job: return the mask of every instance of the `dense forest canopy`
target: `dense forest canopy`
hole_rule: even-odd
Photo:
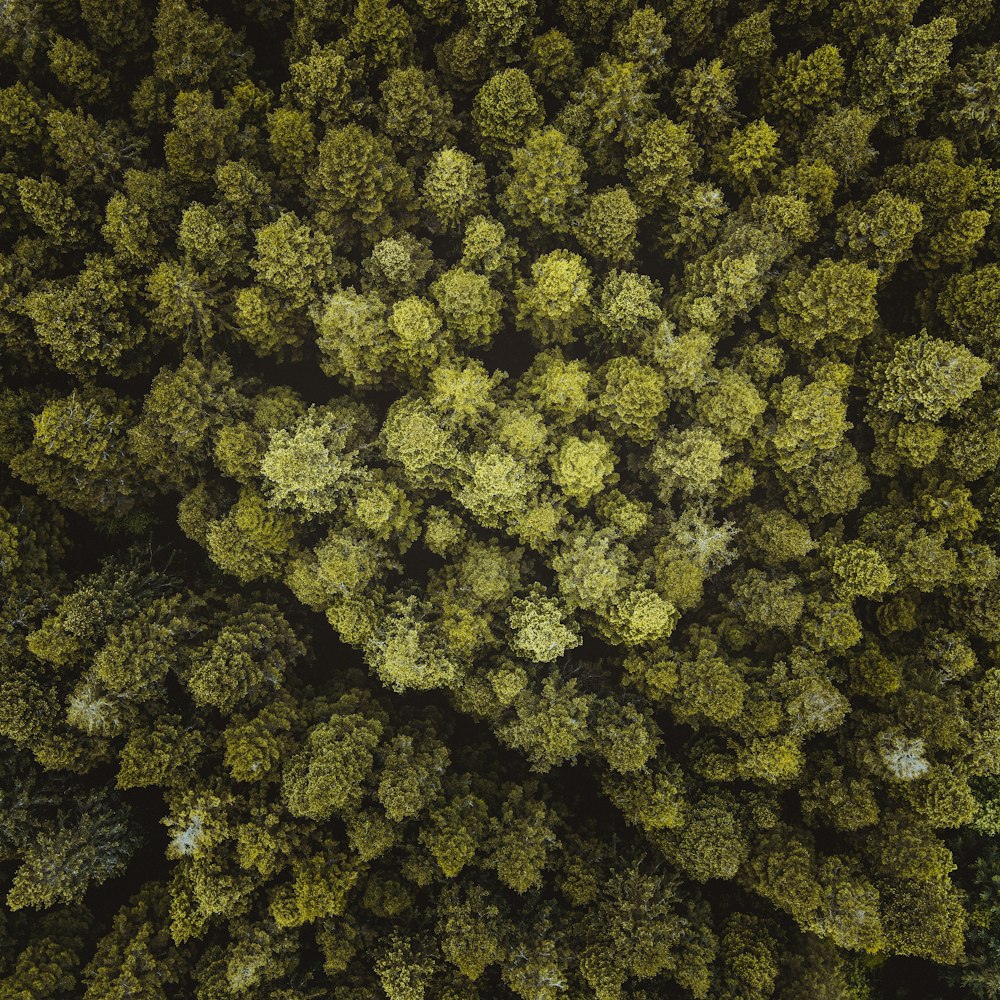
[[[988,0],[0,0],[0,999],[5,1000],[494,1000],[835,1000],[1000,998],[1000,394],[1000,16]]]

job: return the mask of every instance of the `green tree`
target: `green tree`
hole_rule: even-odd
[[[75,390],[66,397],[51,399],[33,419],[34,436],[29,447],[11,458],[10,469],[23,480],[34,485],[54,500],[99,519],[106,518],[119,519],[128,516],[141,492],[133,470],[134,457],[129,444],[128,433],[133,417],[130,404],[109,390],[89,388],[82,391]]]
[[[433,154],[426,170],[421,189],[422,203],[425,210],[436,225],[446,232],[456,231],[486,207],[486,175],[484,167],[469,154],[453,147],[446,146]]]
[[[336,273],[330,240],[324,235],[301,223],[293,213],[285,213],[275,223],[259,228],[255,234],[256,252],[250,263],[257,282],[236,294],[236,319],[240,335],[261,355],[301,344],[307,327],[306,309],[316,297],[318,289],[325,287]]]
[[[129,355],[143,340],[146,330],[132,323],[129,312],[133,297],[127,280],[112,257],[93,255],[86,259],[83,269],[72,277],[58,281],[42,282],[24,299],[23,309],[34,325],[35,335],[61,369],[76,375],[95,375],[102,370],[121,375],[130,367]]]
[[[655,97],[648,91],[649,78],[643,68],[634,62],[618,59],[605,52],[600,55],[596,63],[586,69],[555,123],[581,151],[589,162],[604,171],[619,170],[626,146],[634,142],[640,128],[655,116]]]
[[[791,54],[775,66],[769,89],[762,102],[764,109],[774,114],[778,123],[792,129],[801,128],[802,124],[824,113],[831,112],[841,96],[845,78],[844,60],[836,46],[827,43],[804,56],[797,52]]]
[[[394,216],[409,209],[414,198],[412,178],[398,161],[387,137],[374,134],[362,126],[352,123],[345,126],[329,129],[318,148],[318,161],[307,177],[307,187],[318,224],[327,231],[342,231],[370,245],[391,232]]]
[[[432,286],[430,290],[446,326],[458,340],[471,345],[490,345],[501,328],[503,300],[501,295],[491,284],[488,277],[459,266],[446,271]]]
[[[981,388],[983,378],[992,370],[988,362],[974,355],[964,347],[929,336],[925,333],[899,341],[890,359],[880,368],[878,376],[877,405],[908,420],[926,419],[935,421],[960,407]]]
[[[877,38],[860,72],[865,107],[886,117],[885,128],[894,135],[914,127],[921,118],[936,86],[947,71],[948,59],[957,27],[954,17],[941,16],[919,26],[908,26],[896,41],[886,34]]]
[[[204,541],[210,555],[219,567],[244,581],[279,575],[295,534],[294,522],[287,514],[270,509],[262,495],[250,488],[244,488],[224,516],[212,520],[206,525]]]
[[[664,201],[678,203],[685,196],[694,172],[701,158],[701,152],[689,129],[666,118],[656,118],[638,131],[632,144],[634,150],[625,163],[626,172],[640,199],[639,205],[647,211],[660,207]]]
[[[307,114],[311,122],[316,122],[325,126],[338,125],[348,116],[348,107],[351,95],[352,72],[343,54],[331,45],[321,47],[315,43],[308,55],[291,63],[289,67],[288,79],[281,87],[281,101],[284,106],[297,109]]]
[[[583,259],[567,250],[557,250],[541,256],[532,264],[530,280],[519,282],[516,295],[518,320],[526,325],[542,345],[573,342],[575,331],[585,322],[590,301],[591,275]]]
[[[826,259],[807,271],[792,271],[784,278],[775,290],[776,332],[798,350],[808,352],[823,344],[835,349],[848,350],[872,332],[877,318],[876,300],[877,272],[856,263]]]
[[[60,816],[54,828],[41,828],[18,844],[14,856],[19,861],[6,895],[6,902],[11,911],[27,907],[42,908],[58,903],[80,901],[89,886],[102,883],[122,870],[135,848],[136,836],[128,816],[114,798],[100,791],[78,803],[72,814]],[[29,832],[24,828],[21,837]]]
[[[225,713],[231,712],[238,704],[256,701],[266,692],[278,689],[289,665],[306,652],[283,616],[267,606],[260,605],[231,616],[228,623],[211,639],[192,650],[185,680],[195,702],[214,707]]]
[[[282,790],[292,815],[327,821],[335,814],[343,815],[354,810],[360,802],[363,782],[370,776],[374,762],[373,752],[378,745],[383,728],[376,720],[354,713],[333,714],[327,722],[321,723],[311,730],[302,749],[289,760],[283,770]]]
[[[164,137],[164,153],[169,171],[178,178],[193,183],[205,182],[210,178],[216,166],[228,159],[235,146],[238,121],[236,109],[231,107],[216,108],[211,91],[199,90],[182,90],[176,97],[173,110],[173,129]]]
[[[270,487],[270,497],[275,506],[301,511],[307,515],[330,513],[340,504],[345,494],[365,476],[357,466],[355,456],[359,433],[367,416],[364,411],[345,406],[330,406],[325,408],[312,407],[290,430],[279,429],[273,432],[259,469]]]
[[[550,127],[532,132],[523,146],[514,150],[511,159],[511,179],[498,204],[515,224],[527,229],[540,225],[561,233],[567,230],[585,188],[583,177],[586,166],[582,156],[558,129]]]
[[[393,69],[381,87],[385,132],[404,150],[422,150],[436,147],[449,138],[453,130],[452,103],[450,96],[440,90],[433,76],[414,67]]]
[[[610,360],[602,371],[602,387],[598,402],[598,409],[615,434],[644,444],[652,441],[656,436],[660,419],[668,404],[666,381],[657,369],[625,355]]]
[[[521,137],[543,123],[544,112],[528,76],[521,69],[509,69],[493,75],[476,94],[473,104],[472,118],[481,139],[483,151],[493,156],[510,155],[520,144]]]
[[[760,119],[747,125],[742,129],[735,129],[728,140],[719,147],[717,160],[721,173],[736,189],[756,194],[762,184],[766,185],[773,175],[778,163],[778,132],[764,120]]]
[[[587,201],[576,236],[587,255],[616,264],[625,263],[632,259],[635,251],[640,213],[626,188],[619,186],[593,193]]]

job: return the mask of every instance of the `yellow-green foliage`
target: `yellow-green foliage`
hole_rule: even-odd
[[[0,0],[0,998],[255,1000],[624,1000],[995,999],[1000,981],[1000,679],[1000,395],[1000,38],[995,0],[807,0],[783,4],[705,0]]]

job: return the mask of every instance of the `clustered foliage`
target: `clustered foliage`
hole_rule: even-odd
[[[494,1000],[859,1000],[892,995],[907,961],[918,963],[921,996],[1000,997],[1000,555],[1000,228],[1000,44],[989,0],[1,0],[0,38],[0,997],[169,1000]]]

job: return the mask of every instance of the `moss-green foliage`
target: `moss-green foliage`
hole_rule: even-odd
[[[1000,16],[991,0],[810,0],[781,4],[703,0],[0,0],[0,998],[552,1000],[868,1000],[877,996],[1000,996],[1000,684],[995,675],[1000,642],[1000,229]]]

